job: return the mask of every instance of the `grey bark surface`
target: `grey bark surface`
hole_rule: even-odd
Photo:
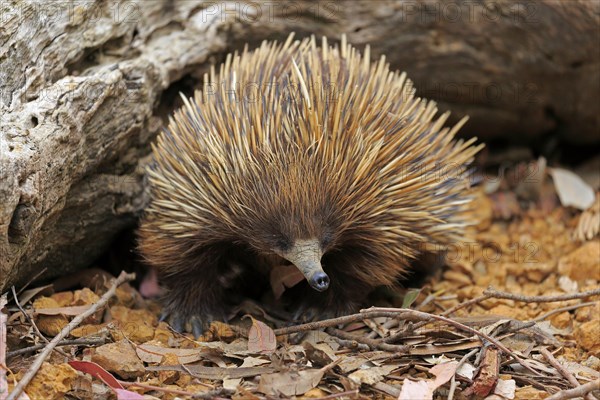
[[[463,134],[487,139],[499,137],[527,141],[556,129],[568,143],[599,143],[600,115],[597,110],[600,81],[600,50],[598,41],[599,3],[585,0],[561,1],[423,1],[273,2],[212,2],[176,0],[41,2],[30,0],[1,1],[0,63],[0,293],[15,283],[22,284],[44,268],[51,277],[90,264],[106,249],[119,231],[134,225],[148,199],[144,193],[143,170],[148,160],[149,144],[178,104],[178,91],[190,94],[210,65],[221,61],[229,50],[241,49],[246,41],[252,48],[265,39],[283,39],[293,30],[299,38],[310,34],[327,35],[333,42],[346,32],[350,43],[362,48],[369,43],[373,60],[384,53],[394,69],[406,70],[421,96],[436,99],[441,110],[451,109],[457,119],[466,113],[472,117]]]

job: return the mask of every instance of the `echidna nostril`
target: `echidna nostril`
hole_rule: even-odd
[[[313,276],[309,283],[312,288],[318,291],[322,291],[326,290],[329,286],[330,280],[328,276],[328,275],[323,272],[318,272],[313,275]]]

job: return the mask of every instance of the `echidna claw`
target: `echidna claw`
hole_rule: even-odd
[[[169,323],[175,332],[184,333],[185,328],[185,324],[184,319],[179,313],[176,314],[171,316],[169,320]]]
[[[204,328],[202,319],[197,315],[193,315],[190,319],[191,328],[193,336],[197,339],[204,333]]]

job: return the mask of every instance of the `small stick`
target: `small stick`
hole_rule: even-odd
[[[332,336],[332,337],[340,346],[344,347],[349,350],[368,351],[370,350],[370,347],[365,344],[361,343],[359,343],[355,340],[350,340],[342,339],[338,337]],[[336,354],[342,354],[339,350]]]
[[[118,286],[125,282],[130,281],[135,279],[135,274],[128,274],[123,271],[113,283],[111,287],[100,299],[97,303],[84,312],[76,316],[68,325],[64,327],[58,335],[54,337],[41,353],[37,357],[32,365],[5,400],[13,400],[17,399],[24,389],[34,377],[44,361],[49,355],[56,345],[76,327],[84,320],[98,311],[98,309],[105,305],[108,301],[115,293]]]
[[[484,292],[484,295],[488,295],[491,297],[501,299],[506,299],[530,303],[537,302],[554,302],[585,298],[587,297],[600,295],[600,288],[586,291],[584,292],[573,293],[561,295],[537,296],[527,296],[498,291],[492,287],[488,287]]]
[[[456,370],[452,377],[449,391],[447,400],[453,400],[453,399],[457,384],[456,383],[456,375],[461,366],[465,364],[468,359],[476,353],[482,349],[478,348],[472,350],[464,356],[461,359],[457,365]]]
[[[276,336],[294,333],[321,329],[351,322],[361,321],[368,318],[374,318],[382,316],[384,317],[389,316],[389,312],[384,312],[382,313],[363,313],[353,314],[341,317],[306,323],[298,325],[275,329],[274,332]],[[394,314],[394,318],[399,315]]]
[[[590,393],[595,390],[600,390],[600,379],[581,385],[576,388],[565,390],[560,391],[546,398],[546,400],[565,400],[583,396]]]
[[[193,397],[196,394],[194,393],[181,390],[173,389],[162,387],[147,384],[136,382],[128,382],[120,380],[116,380],[124,387],[139,387],[144,389],[160,391],[161,392]]]
[[[570,372],[561,364],[558,361],[547,349],[542,347],[540,350],[541,353],[544,357],[561,375],[567,379],[573,388],[579,387],[580,385],[574,375]],[[594,400],[594,399],[590,392],[585,395],[585,400]]]
[[[106,343],[106,338],[88,338],[90,339],[82,338],[79,339],[69,340],[64,340],[58,343],[57,346],[86,345],[101,345]],[[36,345],[20,349],[8,352],[7,354],[7,358],[13,357],[19,355],[25,354],[36,351],[45,347],[47,344],[39,344]]]
[[[452,314],[458,310],[481,302],[490,298],[491,296],[486,295],[482,295],[473,299],[463,302],[442,312],[440,315],[444,316],[448,316]],[[385,343],[391,343],[410,335],[413,334],[416,329],[420,328],[430,322],[428,321],[420,321],[412,326],[412,329],[408,332],[404,330],[386,338],[382,339]]]
[[[401,345],[394,345],[385,343],[372,339],[364,337],[360,337],[338,329],[331,327],[327,328],[327,333],[345,340],[355,341],[355,342],[367,345],[372,351],[377,349],[385,351],[395,352],[402,353],[407,353],[409,350],[409,346]]]
[[[592,301],[593,302],[589,302],[583,303],[567,306],[552,310],[533,319],[532,321],[537,322],[541,321],[555,314],[560,313],[566,311],[570,311],[585,307],[592,306],[593,306],[597,303]]]

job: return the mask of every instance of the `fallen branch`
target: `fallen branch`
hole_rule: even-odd
[[[344,331],[331,327],[327,328],[327,333],[333,336],[346,340],[360,344],[363,344],[367,346],[372,350],[377,350],[388,351],[398,353],[408,353],[410,347],[405,345],[396,345],[384,343],[378,340],[373,339],[365,337],[360,337]]]
[[[600,390],[600,379],[590,382],[572,389],[564,390],[558,392],[545,399],[547,400],[565,400],[584,396],[590,393],[595,390]]]
[[[484,295],[499,299],[506,299],[530,303],[541,302],[554,302],[563,301],[586,298],[592,296],[596,296],[600,295],[600,288],[582,292],[559,295],[537,296],[528,296],[499,291],[489,286],[484,292]]]
[[[597,303],[595,302],[588,302],[584,303],[576,304],[568,306],[567,306],[552,310],[537,317],[532,320],[532,321],[537,322],[542,321],[552,315],[566,311],[570,311],[585,307],[592,306],[593,306]]]
[[[386,343],[392,343],[407,336],[409,336],[413,334],[415,330],[420,328],[427,324],[430,321],[421,321],[411,326],[410,329],[406,329],[402,331],[390,336],[386,338],[379,339]],[[478,297],[461,303],[444,311],[440,315],[444,316],[448,316],[452,314],[458,310],[469,306],[475,304],[479,303],[492,297],[488,295],[483,295]]]
[[[361,310],[361,313],[376,312],[388,312],[390,317],[393,317],[396,312],[397,315],[406,314],[412,314],[416,317],[422,319],[431,319],[441,321],[453,326],[459,329],[470,333],[477,336],[486,341],[495,345],[499,349],[511,357],[524,367],[524,368],[538,376],[540,374],[532,368],[513,352],[496,339],[488,335],[468,326],[446,317],[409,309],[393,308],[371,308],[366,310]]]
[[[341,317],[306,323],[298,325],[275,329],[274,332],[276,336],[307,331],[323,329],[353,322],[363,321],[364,319],[380,317],[390,317],[390,312],[366,312],[364,313],[353,314]],[[402,317],[394,313],[393,317],[397,318]]]
[[[96,312],[107,303],[110,298],[114,295],[118,286],[125,282],[130,281],[135,279],[135,274],[128,274],[123,271],[113,283],[111,287],[100,299],[100,300],[87,310],[74,318],[68,325],[64,327],[58,335],[54,337],[41,353],[38,356],[27,372],[8,396],[5,400],[13,400],[17,399],[24,389],[34,377],[44,361],[63,338],[67,335],[84,320]]]
[[[57,346],[86,345],[102,345],[106,343],[106,338],[79,338],[81,339],[68,340],[64,340],[58,343]],[[39,344],[36,345],[20,349],[8,352],[6,356],[8,358],[13,357],[19,355],[30,353],[38,350],[43,348],[48,344]]]

